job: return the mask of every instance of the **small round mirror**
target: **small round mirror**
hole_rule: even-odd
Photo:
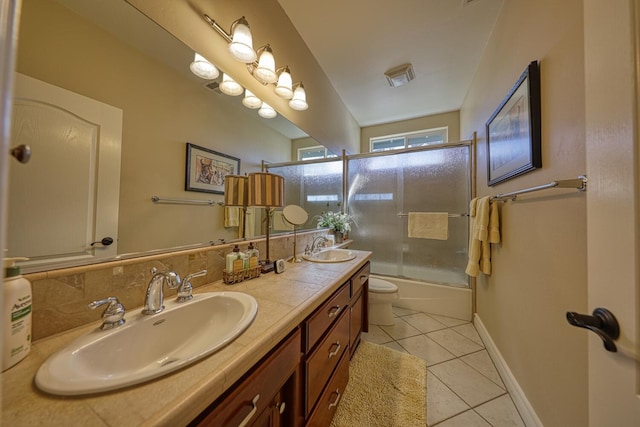
[[[283,215],[286,221],[294,225],[301,225],[305,224],[308,219],[308,213],[301,207],[297,205],[288,205],[283,208]]]

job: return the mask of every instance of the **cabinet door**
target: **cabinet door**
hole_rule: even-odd
[[[352,301],[350,308],[350,355],[353,356],[356,348],[360,341],[360,338],[363,327],[363,298],[363,293],[361,292],[354,297],[356,301]]]

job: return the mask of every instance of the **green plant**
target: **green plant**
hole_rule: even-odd
[[[339,212],[328,211],[324,212],[317,216],[317,228],[329,228],[334,230],[338,232],[345,233],[351,230],[351,222],[353,219],[351,215],[345,213]]]

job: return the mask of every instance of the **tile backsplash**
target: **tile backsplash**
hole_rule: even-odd
[[[93,322],[99,325],[102,308],[90,310],[87,305],[93,301],[115,295],[128,310],[143,306],[145,292],[151,277],[151,268],[176,271],[181,277],[205,269],[209,272],[203,277],[194,278],[192,282],[194,287],[222,280],[222,272],[225,267],[225,256],[233,247],[235,243],[108,262],[78,267],[54,270],[24,275],[31,282],[33,290],[33,310],[32,333],[34,341]],[[293,255],[293,235],[283,235],[270,237],[270,258],[274,260],[282,258],[287,259]],[[297,252],[302,252],[306,245],[311,245],[314,237],[326,234],[326,230],[316,230],[297,234]],[[262,259],[266,252],[265,239],[254,239]],[[176,290],[165,289],[165,297],[175,296]],[[242,251],[246,250],[249,241],[238,243]]]

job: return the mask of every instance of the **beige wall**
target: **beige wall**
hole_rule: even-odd
[[[480,196],[506,192],[567,178],[575,178],[585,172],[585,110],[582,0],[506,1],[461,110],[461,133],[466,136],[478,131],[477,161],[478,169],[477,191]],[[588,425],[587,394],[587,334],[567,325],[565,311],[587,312],[586,274],[586,229],[585,194],[572,190],[551,190],[522,197],[520,201],[503,203],[501,209],[502,243],[492,251],[493,271],[491,277],[480,277],[477,286],[477,312],[542,422],[547,427]],[[543,168],[491,188],[486,185],[486,146],[485,123],[529,62],[537,59],[541,61],[542,135]]]
[[[444,127],[448,127],[448,138],[449,142],[456,142],[460,141],[460,116],[458,111],[444,113],[427,116],[401,121],[372,126],[361,128],[360,148],[362,153],[370,152],[370,138],[423,130],[433,128]],[[466,139],[471,139],[471,135],[468,135]]]
[[[55,2],[47,0],[24,0],[18,52],[18,71],[44,81],[123,109],[122,161],[120,199],[119,253],[170,247],[222,238],[237,238],[237,229],[223,229],[223,209],[218,206],[154,205],[150,200],[152,195],[176,198],[223,200],[220,195],[184,191],[185,179],[186,141],[241,159],[241,173],[260,170],[261,161],[282,162],[290,160],[291,141],[229,105],[222,95],[205,90],[202,86],[202,81],[188,73],[182,74],[137,51]]]

